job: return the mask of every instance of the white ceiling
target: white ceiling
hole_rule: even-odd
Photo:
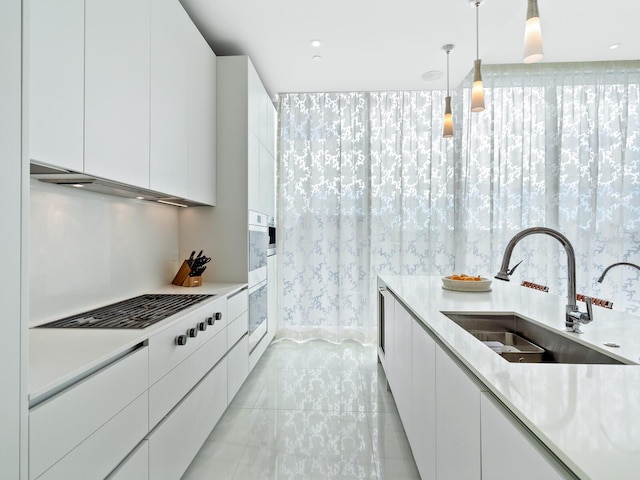
[[[471,69],[475,55],[475,11],[468,0],[361,0],[181,0],[217,55],[249,55],[269,93],[313,91],[431,90],[447,88],[444,74],[439,80],[427,82],[421,79],[423,72],[446,69],[446,58],[440,47],[450,42],[456,46],[450,56],[451,87],[458,85]],[[543,33],[545,62],[566,62],[604,60],[640,59],[640,44],[637,23],[640,16],[640,2],[633,0],[538,0]],[[480,56],[484,64],[517,63],[521,61],[527,0],[486,0],[480,8]],[[308,42],[314,39],[323,40],[323,47],[313,49]],[[607,47],[614,43],[622,43],[621,47],[613,51]],[[321,61],[311,60],[314,55],[323,56]]]

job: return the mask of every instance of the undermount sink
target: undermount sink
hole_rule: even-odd
[[[446,316],[504,358],[510,362],[576,364],[613,364],[622,365],[626,363],[568,338],[560,333],[541,326],[518,315],[509,313],[501,314],[477,314],[449,312],[441,312]]]

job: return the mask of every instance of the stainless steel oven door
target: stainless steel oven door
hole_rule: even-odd
[[[249,351],[251,352],[267,333],[267,283],[266,280],[257,285],[249,288],[248,295],[249,321]]]
[[[266,215],[253,211],[249,211],[249,262],[248,283],[250,288],[263,281],[266,280],[267,253],[269,241]]]

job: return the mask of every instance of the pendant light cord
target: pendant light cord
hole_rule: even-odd
[[[450,96],[449,89],[449,56],[450,50],[447,50],[446,55],[447,53],[447,96]]]
[[[476,1],[475,5],[476,7],[476,54],[477,52],[476,58],[479,59],[479,9],[480,1]]]

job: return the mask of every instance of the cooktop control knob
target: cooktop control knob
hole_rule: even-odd
[[[193,338],[197,337],[198,331],[198,329],[194,327],[195,328],[192,328],[188,329],[187,333],[189,337]]]
[[[206,321],[208,325],[214,325],[215,320],[212,315],[211,317],[207,317]]]
[[[186,345],[187,341],[187,336],[185,335],[179,335],[175,337],[175,344],[178,345]]]
[[[203,321],[198,323],[198,330],[201,331],[206,331],[208,325],[207,321]]]
[[[217,312],[214,314],[215,320],[221,320],[222,318],[222,314],[221,312]]]

